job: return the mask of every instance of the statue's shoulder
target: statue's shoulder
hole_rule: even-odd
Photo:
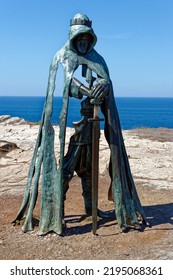
[[[90,51],[91,60],[96,63],[100,65],[106,72],[109,76],[109,72],[108,67],[104,58],[94,49],[92,49],[91,53]]]
[[[57,52],[54,56],[53,60],[53,64],[61,63],[64,66],[68,64],[71,64],[72,61],[75,62],[77,61],[77,57],[75,53],[74,52],[70,50],[69,45],[69,41],[67,41],[67,43],[59,50]]]
[[[61,64],[64,59],[66,52],[67,54],[68,47],[67,42],[62,48],[57,51],[53,57],[52,62],[54,64],[56,64],[60,62]]]

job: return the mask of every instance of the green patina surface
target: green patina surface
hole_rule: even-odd
[[[84,24],[79,25],[71,25],[69,33],[69,39],[63,48],[55,54],[50,67],[46,99],[34,152],[30,165],[25,193],[22,204],[15,221],[25,219],[23,226],[24,233],[33,229],[33,223],[32,219],[33,211],[37,200],[39,180],[42,170],[41,197],[41,206],[39,226],[39,234],[45,234],[51,230],[61,235],[63,229],[62,225],[63,213],[63,170],[64,148],[66,133],[66,123],[68,111],[68,104],[71,80],[76,69],[81,65],[83,69],[83,76],[87,78],[88,71],[94,72],[100,80],[106,81],[109,85],[109,92],[100,106],[105,118],[105,137],[110,148],[110,167],[111,187],[113,192],[116,215],[117,220],[121,229],[124,230],[132,226],[137,228],[139,224],[138,217],[139,215],[144,223],[147,223],[146,217],[140,202],[133,180],[123,139],[117,110],[114,98],[113,89],[107,66],[103,58],[94,49],[97,39],[92,28]],[[59,62],[62,64],[64,71],[64,80],[63,101],[62,108],[59,119],[59,126],[60,158],[56,161],[54,149],[54,129],[51,124],[50,120],[53,108],[53,98],[55,87],[55,81]],[[77,53],[74,47],[74,40],[78,34],[89,33],[92,37],[92,42],[87,52],[83,55]],[[78,17],[84,16],[79,14]]]

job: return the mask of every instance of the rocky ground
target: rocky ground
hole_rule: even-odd
[[[81,217],[84,213],[84,207],[81,192],[80,179],[76,176],[72,179],[67,197],[65,208],[66,224],[64,235],[60,237],[53,233],[47,235],[43,237],[37,236],[38,228],[36,224],[33,232],[25,234],[21,231],[21,225],[15,226],[11,223],[15,217],[17,213],[21,203],[25,187],[29,163],[31,158],[38,129],[38,125],[28,124],[23,120],[6,116],[0,116],[0,181],[0,259],[173,259],[173,176],[172,172],[173,162],[173,130],[164,128],[154,129],[144,128],[127,131],[123,131],[124,139],[133,175],[138,193],[151,227],[142,227],[141,231],[136,231],[132,230],[125,234],[122,234],[116,221],[113,208],[113,203],[107,200],[108,189],[110,180],[107,172],[107,168],[109,156],[109,150],[106,144],[102,132],[100,143],[100,168],[99,191],[99,208],[110,213],[110,218],[98,220],[98,226],[97,235],[93,235],[91,231],[92,226],[90,218],[81,221]],[[56,133],[55,146],[57,157],[59,152],[57,126],[55,129]],[[34,215],[39,218],[39,198]],[[71,135],[73,129],[68,129],[67,138]]]

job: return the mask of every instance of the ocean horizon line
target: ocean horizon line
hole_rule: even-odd
[[[139,127],[153,127],[151,128],[162,127],[173,128],[173,98],[157,97],[143,97],[115,97],[115,99],[122,129],[133,129]],[[8,96],[0,97],[0,115],[11,115],[12,117],[17,116],[26,120],[27,121],[36,123],[40,121],[46,98],[45,96],[23,96]],[[69,106],[67,122],[67,127],[72,127],[72,123],[81,120],[81,115],[80,113],[82,100],[74,98],[69,98]],[[57,124],[62,107],[63,97],[55,95],[53,101],[53,110],[52,114],[51,119],[52,124]],[[100,125],[102,128],[104,124],[101,123]],[[102,113],[100,110],[100,115],[102,118]]]
[[[115,98],[158,98],[163,99],[168,98],[173,99],[173,95],[172,97],[168,96],[118,96],[114,95]],[[23,97],[21,98],[26,97],[43,97],[43,98],[47,96],[45,95],[0,95],[0,99],[2,97]],[[54,98],[59,97],[61,97],[62,99],[63,95],[59,96],[61,95],[54,95]]]

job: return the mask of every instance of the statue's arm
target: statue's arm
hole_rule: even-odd
[[[82,99],[83,96],[86,96],[91,97],[91,90],[83,84],[77,79],[73,77],[71,81],[71,83],[69,95],[70,97],[74,97],[78,99]]]
[[[72,78],[71,83],[69,95],[70,97],[74,97],[78,99],[82,99],[83,96],[87,96],[95,100],[99,103],[101,103],[105,97],[106,96],[108,95],[110,87],[110,85],[108,81],[102,78],[99,78],[99,76],[96,80],[96,85],[94,86],[90,89],[88,88],[84,85],[77,79],[76,78]]]
[[[93,98],[99,101],[103,101],[104,98],[109,94],[110,84],[108,80],[98,77],[96,80],[96,82],[95,86],[93,86],[91,94],[91,98]]]

